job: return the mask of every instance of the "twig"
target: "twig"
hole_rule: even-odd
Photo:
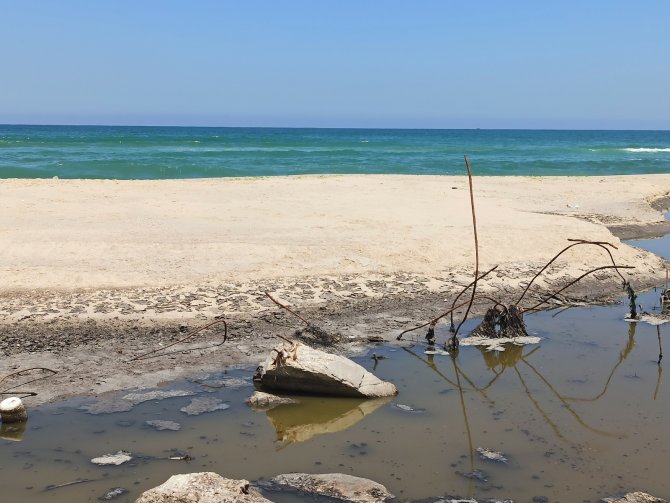
[[[450,313],[451,314],[450,319],[450,323],[451,331],[453,332],[455,331],[454,324],[453,313],[455,308],[454,307],[459,298],[471,287],[475,284],[475,280],[474,280],[465,287],[461,290],[452,303],[452,309]],[[499,267],[498,264],[478,277],[477,280],[481,280]]]
[[[456,309],[464,306],[468,304],[468,301],[466,301],[453,307],[448,310],[437,317],[427,322],[409,329],[403,331],[397,336],[396,340],[401,340],[404,334],[430,325],[434,327],[437,322],[440,319],[446,316]]]
[[[311,323],[303,317],[292,310],[287,306],[278,301],[271,296],[269,292],[265,291],[264,294],[274,303],[278,306],[285,310],[302,321],[307,325],[310,327]]]
[[[154,354],[165,350],[166,349],[186,341],[190,339],[200,332],[213,326],[218,324],[223,323],[224,329],[223,341],[217,344],[212,345],[211,347],[216,347],[221,345],[227,341],[227,325],[224,319],[219,319],[204,326],[198,328],[190,333],[185,337],[166,346],[161,348],[158,348],[135,357],[131,358],[127,363],[135,361],[153,358],[162,357],[173,353],[159,354]]]
[[[49,485],[45,487],[45,491],[48,491],[56,489],[70,486],[83,483],[92,482],[95,480],[93,479],[79,479],[74,481],[60,484],[56,485]]]
[[[43,376],[12,386],[5,388],[0,391],[0,395],[11,394],[19,395],[23,398],[30,396],[36,396],[38,393],[31,391],[17,391],[16,388],[50,377],[58,373],[57,371],[48,368],[40,367],[35,367],[31,368],[25,369],[11,373],[0,379],[0,384],[13,377],[19,377],[31,372],[36,371],[49,372],[50,374]]]

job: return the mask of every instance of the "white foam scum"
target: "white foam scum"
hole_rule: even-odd
[[[467,337],[460,340],[460,346],[478,346],[483,347],[488,351],[505,351],[505,344],[512,344],[520,346],[539,343],[542,339],[540,337],[532,336],[523,336],[511,338],[491,338],[471,336],[472,337]]]

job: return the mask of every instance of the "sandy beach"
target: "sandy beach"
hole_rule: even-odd
[[[272,332],[289,333],[299,327],[262,294],[266,290],[327,326],[331,324],[359,344],[372,335],[391,341],[400,329],[425,320],[472,279],[475,260],[467,176],[331,175],[291,177],[144,181],[78,180],[0,180],[0,325],[2,330],[0,374],[28,366],[46,366],[63,372],[51,381],[72,386],[40,395],[45,400],[64,394],[105,391],[142,384],[152,384],[213,365],[251,363],[276,340]],[[662,212],[670,200],[670,174],[602,177],[474,177],[481,270],[498,265],[496,272],[481,285],[482,292],[508,299],[572,238],[606,241],[617,247],[612,251],[617,264],[636,266],[625,273],[637,289],[660,284],[665,276],[664,260],[623,243],[620,238],[646,237],[670,232]],[[229,320],[231,341],[215,350],[203,350],[180,358],[137,365],[127,372],[117,372],[127,356],[173,339],[221,314]],[[529,298],[535,298],[593,268],[611,264],[603,249],[582,246],[565,255],[544,274]],[[603,299],[620,291],[620,279],[610,271],[600,271],[573,292]]]

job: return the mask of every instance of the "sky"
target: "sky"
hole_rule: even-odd
[[[670,1],[549,0],[235,0],[0,0],[0,123],[324,127],[626,129],[670,129]]]

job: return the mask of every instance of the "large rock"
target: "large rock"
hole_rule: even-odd
[[[326,395],[350,397],[381,397],[397,395],[397,389],[393,384],[381,380],[356,363],[347,358],[315,349],[300,343],[295,343],[293,347],[278,346],[260,366],[257,376],[265,388],[273,390],[318,395]]]
[[[619,498],[603,498],[600,502],[609,503],[669,503],[665,500],[657,497],[655,497],[643,492],[632,492],[634,493],[629,493]]]
[[[384,486],[371,480],[341,473],[321,474],[292,473],[279,475],[271,479],[274,484],[291,488],[309,494],[331,497],[336,499],[358,503],[380,503],[395,497]]]
[[[272,503],[254,489],[249,486],[249,482],[245,480],[239,480],[227,479],[213,472],[196,473],[175,475],[159,486],[144,492],[134,503]]]

